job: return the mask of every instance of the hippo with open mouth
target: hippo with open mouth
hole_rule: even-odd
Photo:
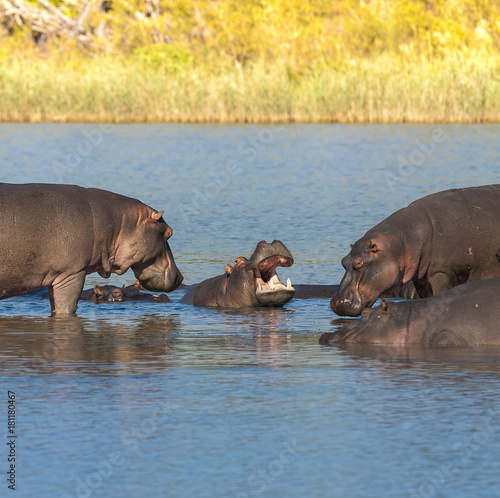
[[[291,254],[281,241],[275,240],[270,244],[264,241],[258,243],[254,252],[250,258],[238,257],[235,261],[234,267],[228,263],[225,267],[225,274],[208,279],[190,288],[182,298],[180,303],[186,303],[198,306],[233,308],[254,307],[278,307],[282,306],[291,300],[295,291],[289,278],[285,286],[280,280],[276,272],[277,266],[286,267],[293,265],[293,258]]]

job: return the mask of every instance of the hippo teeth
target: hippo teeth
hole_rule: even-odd
[[[291,289],[292,287],[291,280],[289,277],[287,280],[287,289]]]
[[[278,276],[275,274],[274,274],[268,283],[271,289],[271,290],[275,290],[279,285],[282,285],[280,281]]]
[[[262,290],[262,282],[258,277],[257,282],[258,290]]]

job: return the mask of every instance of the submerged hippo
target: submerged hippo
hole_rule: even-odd
[[[144,292],[146,289],[141,285],[139,281],[136,281],[134,285],[131,285],[123,288],[124,299],[127,300],[140,301],[163,302],[170,302],[169,297],[165,294],[151,294]]]
[[[282,284],[276,273],[277,266],[288,267],[293,264],[293,257],[281,241],[275,240],[270,244],[264,241],[259,242],[254,252],[249,260],[243,257],[237,257],[233,268],[228,262],[225,267],[225,274],[204,281],[188,290],[181,300],[181,303],[188,303],[197,306],[223,307],[230,308],[273,306],[282,306],[293,298],[294,289],[289,278],[286,286]]]
[[[363,310],[360,318],[332,333],[325,333],[320,337],[319,344],[330,345],[357,343],[363,343],[391,345],[401,345],[414,344],[428,346],[500,345],[500,278],[474,281],[454,288],[437,296],[419,300],[389,303],[383,299],[380,307]]]
[[[166,294],[150,294],[145,292],[141,292],[141,290],[145,290],[140,284],[138,280],[134,285],[118,287],[111,285],[105,285],[103,286],[95,285],[93,289],[84,290],[79,298],[82,300],[86,300],[98,303],[104,303],[130,301],[170,302],[170,300]]]
[[[125,300],[124,287],[118,287],[111,285],[102,285],[104,286],[95,285],[94,288],[85,290],[81,293],[80,300],[92,301],[96,303],[111,302],[121,302]]]
[[[48,287],[52,314],[70,314],[76,312],[78,300],[82,291],[86,275],[95,272],[107,279],[112,273],[122,275],[131,267],[138,281],[148,290],[169,292],[177,288],[184,279],[176,266],[167,241],[172,236],[172,230],[164,220],[161,213],[135,199],[98,189],[67,185],[31,184],[20,185],[0,184],[0,299],[9,298],[39,288]]]
[[[338,291],[332,298],[331,307],[337,315],[358,316],[364,308],[371,306],[382,293],[398,285],[404,285],[413,280],[417,292],[420,297],[434,296],[453,287],[473,280],[500,277],[500,263],[497,254],[500,243],[500,184],[449,190],[427,196],[396,212],[370,230],[352,246],[350,253],[341,260],[346,271]]]
[[[146,290],[140,284],[138,280],[134,285],[118,287],[113,285],[95,285],[94,288],[83,290],[79,299],[86,301],[91,301],[97,304],[106,303],[132,301],[171,302],[166,294],[153,294],[142,292]],[[47,288],[27,292],[24,296],[35,297],[46,299],[50,296]]]

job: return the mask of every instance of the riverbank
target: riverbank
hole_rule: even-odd
[[[293,71],[284,64],[255,64],[242,67],[227,65],[187,65],[173,68],[148,64],[136,57],[109,56],[83,57],[75,59],[28,57],[0,61],[0,122],[206,122],[229,123],[284,122],[387,123],[479,123],[500,121],[500,56],[477,53],[468,55],[457,52],[437,60],[407,61],[403,58],[385,55],[369,59],[352,59],[330,65],[318,63],[303,71]]]

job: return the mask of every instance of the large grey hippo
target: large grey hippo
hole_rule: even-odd
[[[77,303],[83,288],[86,275],[95,272],[107,279],[112,273],[122,275],[131,267],[138,281],[148,290],[170,292],[181,284],[183,277],[176,266],[167,240],[172,236],[172,230],[164,220],[161,213],[137,200],[103,190],[69,185],[31,184],[18,185],[10,184],[0,184],[0,300],[48,286],[52,314],[73,314],[77,308]]]
[[[208,279],[190,288],[182,298],[180,302],[199,306],[232,308],[282,306],[292,299],[295,291],[289,278],[286,286],[282,284],[276,273],[276,267],[281,266],[287,267],[293,265],[293,257],[281,241],[274,240],[271,244],[264,241],[259,242],[254,252],[249,260],[244,257],[238,257],[235,261],[234,267],[228,263],[225,267],[225,274]]]
[[[320,338],[320,344],[331,345],[358,343],[365,343],[383,345],[403,345],[414,344],[428,346],[500,345],[500,278],[475,281],[456,287],[435,297],[401,302],[386,302],[384,298],[378,308],[362,310],[361,319],[355,319],[335,332],[323,334]]]
[[[483,186],[448,190],[427,196],[396,212],[371,229],[353,245],[349,254],[341,260],[346,271],[336,294],[332,297],[331,306],[335,313],[346,316],[358,316],[364,308],[371,306],[385,291],[412,281],[420,297],[434,296],[459,284],[481,279],[500,277],[500,263],[498,250],[500,246],[500,185]]]

